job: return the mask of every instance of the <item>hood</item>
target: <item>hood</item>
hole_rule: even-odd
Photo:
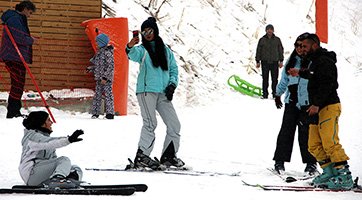
[[[324,48],[320,48],[314,52],[311,56],[312,59],[316,57],[324,56],[329,58],[330,59],[335,63],[337,62],[337,57],[335,52],[333,51],[328,51],[328,50]]]
[[[8,20],[10,18],[14,16],[19,16],[20,18],[20,15],[17,11],[13,10],[9,10],[5,11],[3,15],[1,17],[2,22],[6,23]]]

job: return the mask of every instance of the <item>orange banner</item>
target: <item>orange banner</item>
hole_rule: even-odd
[[[320,39],[320,41],[324,43],[328,43],[328,0],[316,0],[315,6],[316,8],[316,33]]]

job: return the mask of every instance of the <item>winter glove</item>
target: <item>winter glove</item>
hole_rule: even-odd
[[[279,96],[275,96],[275,104],[277,108],[278,109],[282,108],[283,104],[281,101],[281,97]]]
[[[81,135],[85,133],[84,132],[83,130],[77,130],[70,136],[68,136],[68,139],[70,143],[82,141],[83,139],[81,138],[77,138]]]
[[[176,88],[176,87],[172,82],[171,84],[167,86],[165,90],[165,94],[168,100],[171,101],[172,101],[174,92]]]

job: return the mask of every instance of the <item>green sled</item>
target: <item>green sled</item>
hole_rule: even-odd
[[[248,82],[242,79],[238,76],[236,75],[232,75],[228,80],[228,85],[233,88],[233,89],[242,93],[246,95],[253,96],[262,96],[262,90],[261,88],[251,84]]]

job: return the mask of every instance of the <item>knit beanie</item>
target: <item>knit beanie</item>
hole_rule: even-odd
[[[270,30],[268,29],[272,29],[274,32],[274,28],[272,24],[268,24],[265,29],[265,31]]]
[[[157,25],[156,20],[154,17],[150,17],[142,23],[141,27],[141,31],[143,31],[147,28],[152,28],[154,31],[154,35],[157,36],[159,35],[159,30]]]
[[[23,121],[23,126],[27,129],[37,129],[41,128],[41,127],[46,121],[49,115],[47,112],[43,111],[32,111]]]
[[[99,48],[100,48],[104,47],[108,45],[110,39],[109,38],[106,34],[102,33],[102,34],[97,35],[96,40],[97,43]]]

